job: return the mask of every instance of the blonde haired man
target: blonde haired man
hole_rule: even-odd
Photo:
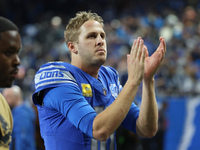
[[[47,150],[60,150],[64,149],[77,150],[93,150],[102,149],[112,150],[116,149],[116,145],[115,130],[121,125],[142,137],[152,137],[156,134],[158,126],[158,114],[157,105],[155,97],[154,84],[154,75],[161,63],[166,51],[164,38],[160,37],[160,44],[154,54],[149,58],[148,51],[141,37],[138,37],[133,43],[130,54],[127,55],[128,75],[128,79],[123,89],[120,85],[117,71],[111,67],[107,67],[103,66],[106,60],[107,55],[106,34],[103,28],[103,19],[95,13],[89,12],[78,12],[75,17],[71,19],[66,27],[65,36],[66,42],[71,54],[71,64],[63,62],[51,62],[42,66],[35,76],[36,91],[33,95],[33,101],[38,107],[41,131],[41,134],[45,142],[45,146]],[[141,108],[138,108],[133,101],[139,86],[143,80],[143,90]]]

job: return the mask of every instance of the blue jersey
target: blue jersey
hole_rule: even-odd
[[[116,140],[115,133],[105,142],[95,140],[92,135],[92,129],[93,121],[97,114],[104,110],[107,107],[116,99],[122,87],[120,86],[118,74],[113,68],[101,66],[98,75],[98,79],[91,76],[75,66],[62,62],[51,62],[42,66],[36,74],[35,77],[35,87],[36,89],[33,95],[33,101],[36,106],[37,104],[39,115],[41,136],[44,140],[45,146],[47,150],[100,150],[106,149],[107,150],[116,150]],[[136,133],[136,123],[139,113],[139,108],[133,103],[125,119],[122,124],[124,127]]]

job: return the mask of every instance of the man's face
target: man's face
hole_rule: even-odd
[[[20,65],[20,60],[18,55],[19,51],[21,48],[21,39],[19,33],[16,31],[7,31],[0,34],[0,87],[9,87],[11,86],[13,81],[17,76],[18,72],[18,67],[16,66]]]
[[[105,63],[107,55],[107,51],[106,40],[105,41],[106,35],[101,24],[98,22],[93,20],[89,20],[82,25],[80,29],[80,33],[77,45],[78,54],[83,63],[84,63],[91,66],[100,66]]]

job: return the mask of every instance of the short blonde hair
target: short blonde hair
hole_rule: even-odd
[[[80,33],[80,28],[85,22],[89,20],[93,20],[98,21],[103,27],[104,25],[103,20],[101,16],[100,16],[95,13],[90,12],[92,11],[87,12],[85,11],[81,11],[75,14],[77,15],[75,17],[70,19],[68,25],[67,24],[66,28],[64,32],[64,35],[66,43],[71,42],[78,42],[78,37]]]

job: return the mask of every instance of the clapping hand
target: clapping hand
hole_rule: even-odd
[[[166,51],[166,45],[165,41],[163,37],[159,37],[160,43],[156,51],[149,57],[148,51],[146,47],[146,51],[145,64],[144,79],[146,81],[151,80],[154,76],[156,72],[160,66],[163,59],[165,55]]]
[[[127,62],[128,76],[128,80],[135,84],[135,85],[139,85],[141,82],[144,76],[144,70],[145,60],[147,49],[144,45],[144,42],[141,37],[138,37],[138,38],[134,40],[131,50],[130,54],[127,55]]]

